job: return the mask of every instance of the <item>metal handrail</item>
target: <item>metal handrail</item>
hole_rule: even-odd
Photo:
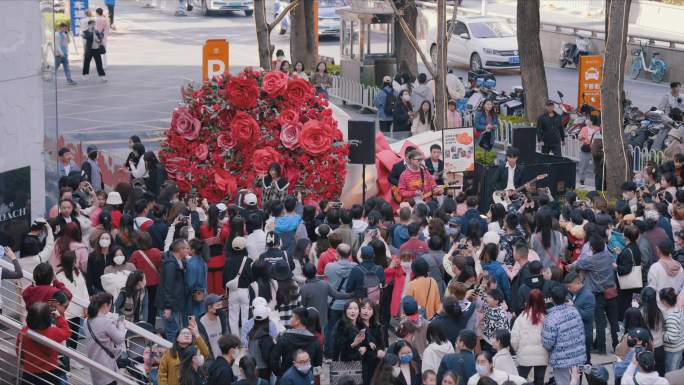
[[[92,360],[84,355],[68,348],[32,330],[28,329],[26,335],[46,346],[70,358],[78,361],[88,367],[93,368],[105,375],[116,378],[117,383],[131,385],[138,385],[138,382],[119,373],[110,369],[96,361]],[[0,323],[15,330],[18,334],[23,328],[23,326],[17,322],[3,315],[0,315]]]
[[[682,49],[676,47],[677,44],[684,45],[684,40],[668,39],[664,39],[653,36],[648,36],[641,34],[637,34],[628,32],[628,41],[641,40],[648,40],[649,45],[655,45],[655,42],[661,42],[666,44],[668,48],[682,50]],[[570,29],[574,32],[584,31],[589,32],[592,37],[597,37],[597,34],[602,34],[606,33],[602,29],[589,27],[581,27],[565,24],[556,23],[540,22],[540,27],[547,27],[561,33],[561,29]],[[515,23],[517,18],[494,12],[488,12],[487,15],[504,19],[510,23]],[[436,8],[436,4],[423,1],[416,1],[416,4],[425,8]],[[480,14],[480,11],[463,8],[459,8],[458,13]],[[453,6],[447,5],[448,9]]]
[[[147,340],[167,349],[171,348],[173,344],[167,340],[142,328],[134,323],[124,320],[124,325],[126,329],[134,333],[143,337]],[[71,303],[78,305],[82,308],[87,309],[89,302],[89,300],[73,296],[71,299]],[[0,258],[0,267],[14,271],[14,265],[6,260]],[[34,282],[32,273],[30,273],[22,269],[23,278],[33,282]]]

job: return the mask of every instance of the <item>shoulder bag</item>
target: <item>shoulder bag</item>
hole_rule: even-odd
[[[138,250],[148,265],[159,275],[159,272],[155,265],[152,262],[142,250]]]
[[[363,383],[363,379],[362,364],[360,360],[353,361],[330,361],[330,385],[337,385],[343,382],[339,381],[350,377],[353,379],[355,384],[359,384]]]
[[[234,278],[226,283],[226,288],[230,291],[234,291],[238,289],[239,284],[239,280],[241,276],[244,266],[248,257],[243,255],[243,259],[238,273],[235,278]]]
[[[121,369],[127,367],[129,362],[129,358],[127,352],[125,351],[118,352],[118,355],[116,354],[106,347],[104,345],[96,336],[91,327],[89,319],[86,323],[91,337],[92,339],[105,353],[108,356],[112,359],[116,359],[117,367]]]
[[[633,253],[631,249],[627,248],[625,249],[629,251],[631,257],[633,266],[631,271],[627,274],[622,276],[618,275],[617,277],[620,289],[630,289],[641,288],[643,287],[642,274],[642,265],[635,265]]]

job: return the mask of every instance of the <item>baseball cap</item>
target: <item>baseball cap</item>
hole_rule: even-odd
[[[643,341],[649,341],[651,340],[651,336],[649,331],[648,330],[644,328],[638,327],[639,328],[634,328],[629,331],[629,336],[633,339],[637,339]]]
[[[270,310],[267,306],[260,304],[258,306],[254,307],[253,311],[253,315],[255,320],[264,320],[268,318],[269,318]]]
[[[418,305],[414,297],[412,296],[405,296],[402,300],[401,305],[402,303],[402,309],[405,315],[412,315],[418,313]]]
[[[594,382],[602,382],[607,383],[609,379],[609,374],[607,370],[604,366],[593,366],[588,374]]]
[[[210,294],[206,297],[205,302],[205,304],[209,307],[218,302],[221,300],[221,297],[216,294]]]
[[[238,237],[234,238],[231,245],[233,250],[244,250],[246,247],[246,239],[243,237]]]
[[[123,204],[123,202],[120,194],[116,191],[112,191],[108,193],[106,201],[106,204],[111,205],[119,205]]]
[[[220,203],[216,204],[217,209],[221,212],[225,212],[227,209],[227,207],[225,203]]]
[[[268,306],[268,304],[265,298],[261,297],[256,297],[252,302],[252,307],[263,306]]]
[[[257,205],[257,196],[253,193],[249,193],[244,196],[244,203],[249,206],[253,206]]]
[[[390,83],[392,82],[392,78],[390,76],[386,75],[383,78],[383,83]]]
[[[361,248],[361,258],[366,259],[368,259],[373,258],[374,254],[374,251],[372,247],[367,245]]]
[[[89,154],[94,153],[92,152],[97,152],[98,150],[97,146],[93,145],[91,145],[87,147],[87,149],[86,153]]]

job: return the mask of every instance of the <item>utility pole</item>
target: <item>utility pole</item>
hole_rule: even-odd
[[[446,118],[447,100],[446,85],[447,61],[447,39],[446,16],[446,0],[437,0],[437,33],[438,39],[436,39],[437,47],[437,60],[434,79],[435,83],[435,125],[438,130],[446,128],[447,123]]]

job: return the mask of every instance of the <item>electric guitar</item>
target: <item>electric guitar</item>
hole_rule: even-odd
[[[540,174],[531,180],[517,188],[513,190],[497,190],[492,194],[492,198],[495,204],[502,204],[506,209],[511,202],[510,196],[512,193],[516,193],[521,191],[526,188],[530,184],[542,180],[548,177],[548,174]]]

